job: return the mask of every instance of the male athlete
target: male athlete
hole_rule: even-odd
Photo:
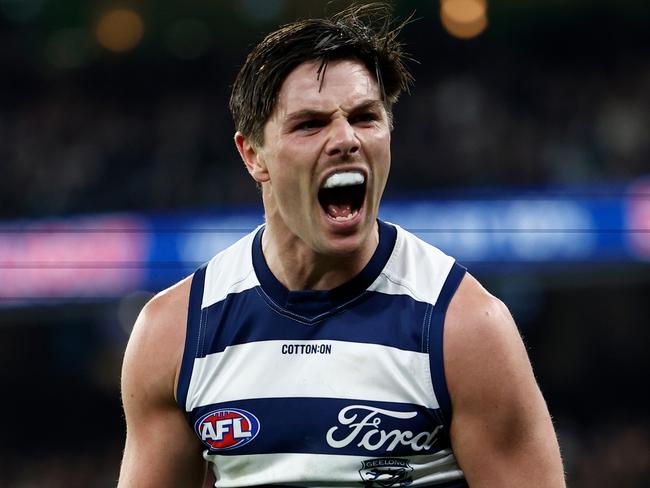
[[[507,309],[451,258],[397,226],[377,220],[378,209],[390,167],[391,108],[410,80],[399,44],[384,6],[351,8],[332,18],[304,20],[285,26],[266,37],[248,57],[234,84],[231,106],[237,130],[234,141],[250,175],[261,187],[266,223],[217,256],[191,276],[155,297],[143,310],[135,326],[125,355],[122,384],[128,434],[118,486],[125,488],[201,487],[207,474],[216,487],[285,486],[303,487],[406,486],[467,487],[563,487],[564,479],[559,450],[549,413],[537,385],[524,347]]]

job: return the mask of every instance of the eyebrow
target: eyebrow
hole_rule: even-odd
[[[293,112],[287,115],[284,122],[287,123],[291,123],[295,121],[314,117],[318,118],[323,117],[330,116],[337,110],[329,111],[323,111],[316,109],[311,109],[304,109]],[[383,106],[383,102],[380,100],[367,100],[353,107],[347,112],[350,113],[360,112],[366,110],[372,109],[376,110]]]

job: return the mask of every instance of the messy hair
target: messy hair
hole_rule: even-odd
[[[407,57],[402,49],[402,43],[397,40],[398,35],[410,19],[396,25],[393,21],[391,7],[382,2],[363,5],[354,5],[328,18],[300,20],[283,26],[268,35],[252,50],[238,74],[234,83],[229,105],[236,128],[255,145],[262,146],[264,142],[264,126],[272,114],[276,105],[278,93],[285,79],[293,69],[305,62],[314,60],[321,63],[316,75],[322,84],[328,62],[343,59],[356,59],[363,63],[378,83],[387,112],[391,117],[392,109],[402,91],[408,90],[413,79],[405,64]]]

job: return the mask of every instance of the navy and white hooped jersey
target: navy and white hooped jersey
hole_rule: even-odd
[[[263,226],[222,252],[195,273],[191,287],[186,344],[179,377],[177,399],[195,433],[205,447],[204,458],[211,463],[218,487],[283,486],[304,487],[391,487],[412,486],[467,487],[449,444],[450,402],[443,371],[442,340],[445,311],[465,272],[453,259],[398,227],[379,221],[380,243],[369,263],[354,279],[330,291],[289,291],[271,274],[261,250]]]

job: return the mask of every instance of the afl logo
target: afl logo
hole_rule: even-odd
[[[240,447],[250,442],[256,437],[260,430],[260,424],[258,419],[252,414],[244,410],[232,408],[225,408],[209,412],[198,419],[195,425],[195,429],[199,436],[206,446],[213,450],[227,450]]]

